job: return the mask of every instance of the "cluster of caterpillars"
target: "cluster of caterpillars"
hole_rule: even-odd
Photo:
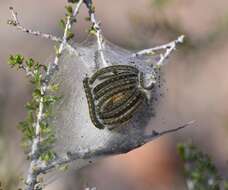
[[[146,87],[144,84],[143,73],[139,71],[136,67],[127,65],[113,65],[100,69],[94,73],[91,77],[87,77],[83,80],[83,84],[88,104],[90,117],[92,122],[97,128],[102,129],[106,127],[112,129],[130,120],[134,115],[134,114],[146,99],[145,90],[150,90],[154,87],[151,85]]]

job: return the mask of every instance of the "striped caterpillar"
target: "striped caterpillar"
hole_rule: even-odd
[[[92,122],[97,128],[102,129],[106,127],[111,129],[118,125],[122,124],[130,120],[134,115],[134,114],[142,104],[144,102],[148,99],[146,95],[145,91],[153,89],[154,83],[148,86],[144,85],[143,73],[141,72],[135,67],[127,65],[113,65],[100,69],[94,73],[91,77],[84,77],[83,83],[88,105],[90,117]]]

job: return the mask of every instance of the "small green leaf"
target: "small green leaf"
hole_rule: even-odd
[[[29,101],[31,102],[27,102],[25,106],[28,110],[33,111],[34,111],[38,108],[38,104],[34,101]]]
[[[74,37],[74,33],[70,31],[67,31],[67,41],[68,41]]]
[[[48,151],[44,153],[40,156],[40,159],[46,162],[48,162],[54,159],[55,158],[55,154],[51,151]]]
[[[185,160],[185,148],[184,144],[178,144],[177,147],[178,152],[180,157],[181,157],[182,160]]]
[[[30,59],[27,59],[25,63],[26,63],[27,67],[32,68],[34,64],[34,60],[32,58],[28,58]]]
[[[55,84],[53,84],[49,86],[49,89],[53,92],[55,92],[59,90],[59,84],[57,83]]]
[[[78,3],[80,1],[78,0],[68,0],[69,3]]]
[[[68,16],[72,16],[73,12],[73,10],[72,6],[68,5],[69,6],[65,6],[67,13]]]
[[[41,83],[42,76],[39,70],[40,69],[35,69],[34,71],[33,82],[37,85],[35,86],[39,87]]]
[[[58,169],[61,171],[67,171],[69,169],[69,165],[61,165],[57,167],[59,168]]]
[[[55,45],[54,48],[56,56],[59,57],[61,56],[61,53],[59,51],[59,47]]]
[[[94,5],[90,5],[90,11],[93,13],[95,13],[95,6]]]
[[[21,65],[23,63],[24,59],[24,57],[22,55],[18,54],[14,55],[15,56],[11,55],[10,56],[8,61],[9,65],[11,65],[13,67],[17,65]]]
[[[24,138],[25,139],[32,140],[35,136],[35,131],[30,122],[26,121],[21,122],[19,123],[19,127],[23,133],[24,135],[23,139]]]
[[[215,166],[212,162],[208,155],[203,153],[194,146],[190,144],[179,144],[178,147],[178,151],[181,158],[184,162],[185,166],[184,164],[185,173],[187,180],[191,182],[194,187],[193,189],[198,190],[202,190],[206,189],[211,190],[219,190],[220,188],[221,177],[218,174],[218,172]]]
[[[41,91],[40,89],[35,89],[33,93],[34,96],[37,97],[41,97],[42,96]]]
[[[97,32],[95,28],[93,27],[92,26],[89,30],[89,34],[96,35],[96,31]]]
[[[61,19],[59,22],[59,24],[60,28],[65,29],[66,24],[64,19]]]
[[[48,106],[54,103],[60,99],[60,97],[54,96],[50,96],[52,95],[48,96],[44,96],[44,103],[47,107]]]

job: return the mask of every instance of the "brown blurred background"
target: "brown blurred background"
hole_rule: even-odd
[[[81,190],[87,187],[95,187],[99,190],[149,190],[154,189],[159,190],[186,189],[181,162],[178,158],[175,145],[179,142],[192,142],[211,155],[217,166],[221,175],[228,177],[228,167],[227,163],[228,155],[228,83],[228,0],[128,0],[95,0],[97,15],[102,24],[103,33],[107,39],[119,45],[133,50],[150,47],[175,39],[180,33],[187,36],[186,43],[175,52],[164,69],[167,90],[162,101],[157,119],[153,125],[159,130],[170,128],[191,120],[197,120],[196,125],[172,135],[168,135],[154,141],[141,148],[130,153],[101,161],[95,165],[73,172],[68,173],[60,177],[48,186],[47,190]],[[40,1],[32,0],[0,0],[0,6],[0,127],[0,180],[6,190],[16,189],[19,179],[27,169],[24,153],[20,146],[20,132],[16,129],[17,123],[25,117],[24,103],[30,99],[31,93],[31,87],[23,73],[14,71],[6,64],[9,54],[20,53],[26,56],[32,57],[41,62],[45,61],[49,55],[53,53],[53,44],[49,41],[21,33],[5,23],[10,16],[8,7],[13,5],[18,12],[21,23],[27,27],[54,34],[62,35],[57,23],[64,13],[65,0]],[[74,28],[76,36],[75,41],[82,41],[86,36],[86,31],[88,24],[84,19],[87,10],[83,7],[78,22]]]

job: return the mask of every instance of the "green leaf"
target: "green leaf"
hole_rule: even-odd
[[[95,6],[91,4],[90,7],[90,11],[93,13],[95,13]]]
[[[96,35],[96,31],[97,32],[95,28],[93,27],[92,26],[89,30],[89,34]]]
[[[33,83],[35,83],[36,87],[38,87],[39,88],[41,84],[42,75],[41,74],[39,70],[40,69],[36,69],[34,70]]]
[[[65,164],[66,165],[62,165],[58,166],[58,169],[61,171],[67,171],[69,169],[69,165]]]
[[[59,22],[59,24],[60,28],[65,29],[66,24],[64,19],[61,19]]]
[[[47,151],[43,153],[40,157],[40,159],[46,162],[48,162],[54,159],[55,158],[55,154],[51,151]]]
[[[33,99],[32,101],[26,103],[25,107],[30,111],[35,111],[38,107],[37,101],[36,103]]]
[[[190,144],[180,144],[176,147],[178,148],[178,152],[185,165],[184,170],[185,168],[185,173],[187,180],[191,182],[193,185],[195,190],[202,190],[206,189],[211,190],[219,190],[220,188],[221,177],[218,174],[218,172],[215,166],[208,155],[203,153],[196,147]]]
[[[67,31],[67,41],[68,41],[74,37],[74,33],[70,31]]]
[[[67,13],[68,16],[72,16],[73,12],[73,10],[72,6],[68,5],[69,6],[65,6]]]
[[[54,48],[56,56],[59,57],[61,56],[61,53],[59,51],[59,47],[55,45]]]
[[[32,68],[34,64],[34,60],[31,58],[30,58],[25,61],[27,62],[25,62],[28,68]]]
[[[25,139],[32,140],[35,136],[35,130],[33,126],[32,128],[32,124],[28,121],[24,121],[19,123],[19,127],[22,131],[24,135],[23,139],[24,138]]]
[[[50,91],[55,92],[59,90],[59,84],[57,83],[55,84],[53,84],[49,86],[49,90],[52,90]]]
[[[184,144],[178,144],[177,147],[178,152],[180,157],[181,157],[182,160],[185,160],[185,148]]]
[[[54,96],[48,95],[50,96],[44,96],[44,103],[47,107],[48,106],[54,103],[60,99],[60,97]]]
[[[80,1],[78,0],[68,0],[68,3],[78,3]]]
[[[50,127],[48,123],[43,121],[43,122],[40,123],[40,125],[41,133],[43,137],[47,137],[53,135],[52,133],[53,131],[51,127]]]
[[[22,55],[18,54],[14,55],[10,55],[8,62],[10,66],[11,65],[13,67],[17,65],[21,65],[23,63],[24,59],[24,57]]]
[[[35,97],[39,97],[38,98],[42,96],[41,91],[40,89],[35,89],[33,93],[34,98]]]

